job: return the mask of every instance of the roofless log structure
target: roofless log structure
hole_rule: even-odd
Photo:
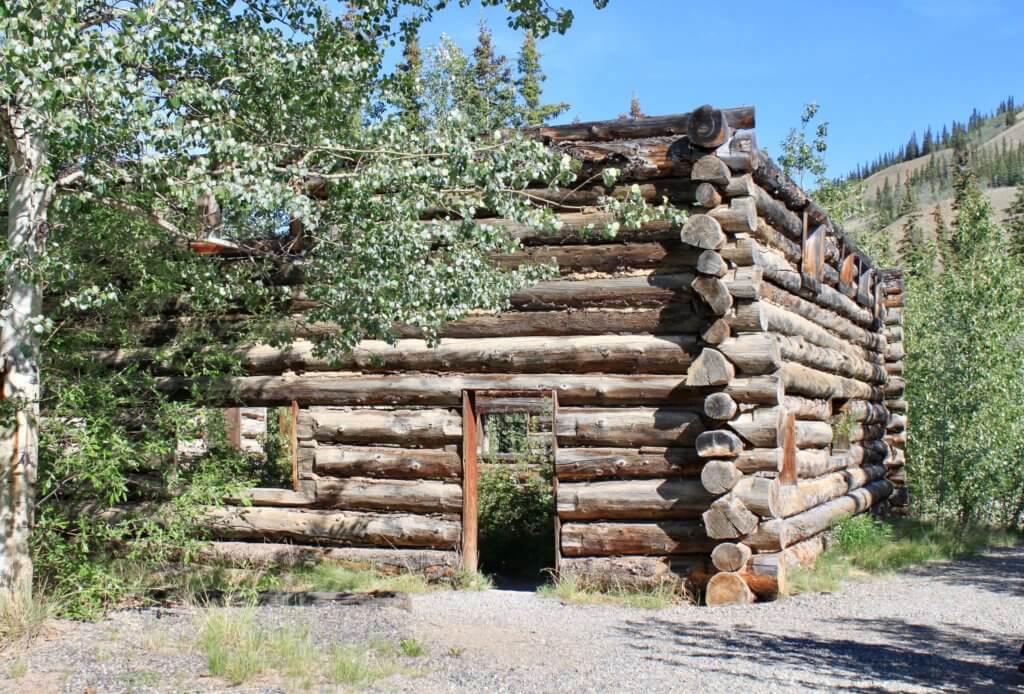
[[[687,114],[535,128],[530,134],[581,162],[580,188],[535,190],[535,199],[560,211],[561,231],[544,232],[489,218],[522,241],[522,250],[496,259],[505,265],[554,260],[561,277],[518,292],[502,314],[475,314],[447,326],[435,348],[407,329],[396,345],[365,341],[339,366],[317,359],[305,338],[284,350],[255,345],[245,356],[250,375],[234,379],[235,404],[293,406],[294,488],[287,490],[253,489],[249,504],[211,511],[206,521],[220,539],[209,552],[276,562],[311,556],[433,571],[476,566],[480,408],[496,400],[549,398],[555,469],[557,571],[596,582],[648,584],[671,579],[705,587],[711,605],[749,602],[785,591],[787,569],[814,561],[833,523],[881,505],[906,508],[903,480],[906,404],[902,397],[901,271],[879,269],[755,143],[753,107],[722,110],[704,106]],[[611,221],[588,207],[633,185],[651,202],[668,201],[690,215],[680,228],[660,221],[607,238],[586,233],[587,226]],[[598,183],[609,166],[623,174],[612,190]]]

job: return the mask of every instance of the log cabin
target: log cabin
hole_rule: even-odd
[[[560,276],[517,292],[504,312],[472,315],[446,326],[436,347],[410,332],[393,344],[366,340],[340,366],[318,359],[304,336],[286,350],[256,345],[245,356],[250,375],[234,379],[236,405],[290,407],[293,484],[289,489],[250,489],[247,504],[228,505],[210,512],[211,556],[286,563],[312,558],[437,574],[478,567],[478,482],[487,415],[503,411],[546,412],[553,462],[555,571],[606,586],[671,582],[703,590],[709,605],[748,603],[785,593],[787,570],[814,562],[836,521],[867,511],[900,513],[907,505],[903,468],[907,404],[902,397],[902,272],[878,267],[756,144],[754,108],[719,109],[704,105],[691,113],[533,128],[529,134],[581,162],[580,181],[600,181],[603,168],[616,167],[622,177],[612,190],[594,182],[571,190],[538,189],[535,196],[560,210],[561,229],[553,234],[491,218],[522,242],[520,251],[495,259],[505,265],[554,260]],[[602,195],[617,195],[634,184],[646,200],[674,205],[689,215],[683,225],[655,222],[605,238],[585,231],[610,220],[591,208]]]

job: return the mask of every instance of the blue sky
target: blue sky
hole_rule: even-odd
[[[573,108],[560,121],[610,119],[626,111],[633,91],[649,116],[686,111],[706,102],[720,107],[755,104],[759,144],[774,155],[787,130],[797,123],[804,103],[820,103],[822,117],[831,123],[828,158],[831,175],[841,174],[880,152],[898,147],[913,130],[967,118],[973,106],[988,112],[1010,93],[1024,107],[1024,0],[899,0],[863,2],[790,1],[709,3],[690,0],[610,0],[608,8],[597,12],[589,0],[550,0],[575,11],[577,21],[565,36],[552,36],[541,43],[546,73],[545,99],[572,103]],[[502,8],[483,9],[475,4],[466,9],[448,8],[426,27],[420,38],[424,46],[435,43],[443,31],[468,51],[474,44],[479,21],[484,17],[494,30],[497,47],[513,58],[522,37],[507,28]]]

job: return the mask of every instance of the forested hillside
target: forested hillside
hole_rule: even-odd
[[[864,204],[864,211],[848,222],[848,227],[859,236],[868,235],[897,256],[918,243],[921,235],[933,236],[937,227],[951,220],[957,158],[970,163],[983,194],[990,202],[998,220],[1005,221],[1016,194],[1014,189],[1024,182],[1024,118],[1010,96],[992,112],[982,113],[975,109],[965,123],[954,121],[936,134],[929,126],[920,139],[915,131],[898,150],[881,154],[871,162],[857,167],[846,180],[861,185]]]

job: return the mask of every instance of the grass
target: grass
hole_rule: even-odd
[[[383,574],[371,569],[351,568],[335,564],[321,563],[312,568],[288,573],[283,579],[284,586],[289,590],[326,591],[333,592],[365,592],[386,591],[416,593],[427,592],[435,588],[422,574],[411,572],[395,574]]]
[[[28,672],[28,666],[26,661],[22,659],[18,659],[11,663],[7,668],[7,675],[10,680],[19,680],[25,676]]]
[[[43,629],[46,623],[56,615],[59,609],[59,602],[52,599],[41,588],[33,591],[25,589],[0,594],[0,650],[5,649],[13,643],[27,641],[37,636]]]
[[[831,592],[837,590],[843,581],[893,573],[913,565],[929,562],[949,560],[976,553],[988,547],[1013,546],[1021,540],[1020,533],[981,526],[957,526],[947,523],[934,523],[918,520],[900,519],[890,523],[885,523],[865,514],[840,522],[833,530],[831,547],[818,558],[814,569],[796,569],[788,576],[788,590],[790,594],[813,592]]]
[[[642,609],[661,609],[677,603],[692,601],[691,596],[678,585],[667,582],[648,588],[627,586],[602,587],[586,583],[573,576],[561,576],[542,586],[537,591],[540,596],[555,599],[567,604],[592,604],[621,605]]]
[[[316,644],[306,627],[271,628],[258,623],[254,609],[214,609],[206,616],[195,645],[205,657],[209,672],[237,686],[262,675],[275,674],[286,679],[298,688],[308,689],[321,682],[352,687],[363,687],[407,670],[399,656],[418,657],[426,654],[426,648],[414,639],[403,640],[397,645],[382,641],[365,646],[335,644],[325,651],[321,644]]]

